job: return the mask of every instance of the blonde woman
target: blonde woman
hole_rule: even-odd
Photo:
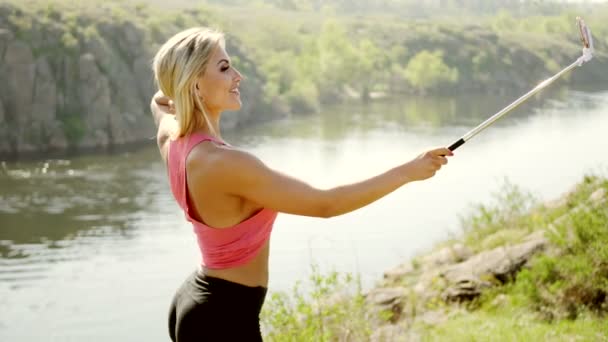
[[[239,91],[242,76],[232,63],[226,51],[223,33],[205,28],[193,28],[174,35],[160,49],[154,59],[154,72],[159,91],[152,100],[151,109],[158,128],[157,140],[161,155],[166,165],[173,195],[192,225],[202,256],[200,267],[187,279],[176,293],[170,308],[169,328],[172,341],[261,341],[259,314],[266,295],[268,280],[269,238],[278,212],[291,214],[327,218],[347,213],[372,203],[407,183],[432,177],[447,161],[446,156],[453,154],[447,148],[438,148],[423,153],[418,157],[371,178],[355,183],[328,189],[318,189],[299,180],[271,169],[253,155],[228,144],[221,138],[220,119],[224,110],[237,110],[242,106]]]

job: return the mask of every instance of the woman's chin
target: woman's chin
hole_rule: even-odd
[[[242,103],[240,100],[237,102],[232,104],[228,110],[232,111],[236,111],[241,109],[242,105]]]

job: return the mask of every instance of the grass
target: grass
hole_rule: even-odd
[[[542,230],[550,242],[550,248],[533,258],[512,281],[488,289],[479,297],[463,305],[445,303],[438,296],[424,299],[412,295],[410,290],[401,320],[397,324],[424,341],[608,341],[608,204],[608,177],[588,174],[573,190],[551,205],[543,204],[509,182],[496,194],[494,202],[476,206],[468,217],[462,219],[463,234],[439,246],[441,247],[461,242],[476,253],[500,246],[515,244],[531,233]],[[314,266],[310,280],[312,290],[309,295],[302,294],[297,288],[291,293],[274,293],[264,308],[263,322],[267,323],[268,341],[367,341],[380,326],[386,325],[390,318],[387,313],[377,313],[367,304],[355,277],[334,272],[322,276]],[[420,256],[412,261],[416,272],[393,285],[411,290],[420,274],[425,271]],[[417,308],[438,313],[448,318],[429,325],[416,317],[425,314]],[[407,340],[410,335],[398,336]],[[603,191],[603,201],[598,196]]]
[[[433,327],[420,327],[422,341],[465,341],[469,342],[478,341],[608,341],[608,326],[605,319],[589,314],[574,320],[562,320],[550,323],[539,319],[528,310],[517,305],[490,309],[481,309],[471,312],[462,313],[449,319],[446,323]]]

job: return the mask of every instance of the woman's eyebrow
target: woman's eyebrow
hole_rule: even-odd
[[[225,62],[229,64],[231,63],[226,59],[222,59],[217,63],[219,66],[220,63]]]

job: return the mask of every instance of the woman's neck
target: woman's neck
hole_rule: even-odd
[[[212,136],[221,139],[220,125],[220,121],[221,113],[213,114],[209,111],[206,111],[208,115],[206,116],[207,120],[204,120],[204,126],[196,129],[195,132],[204,134]],[[200,115],[203,116],[204,114],[198,111],[197,111],[196,115]]]

